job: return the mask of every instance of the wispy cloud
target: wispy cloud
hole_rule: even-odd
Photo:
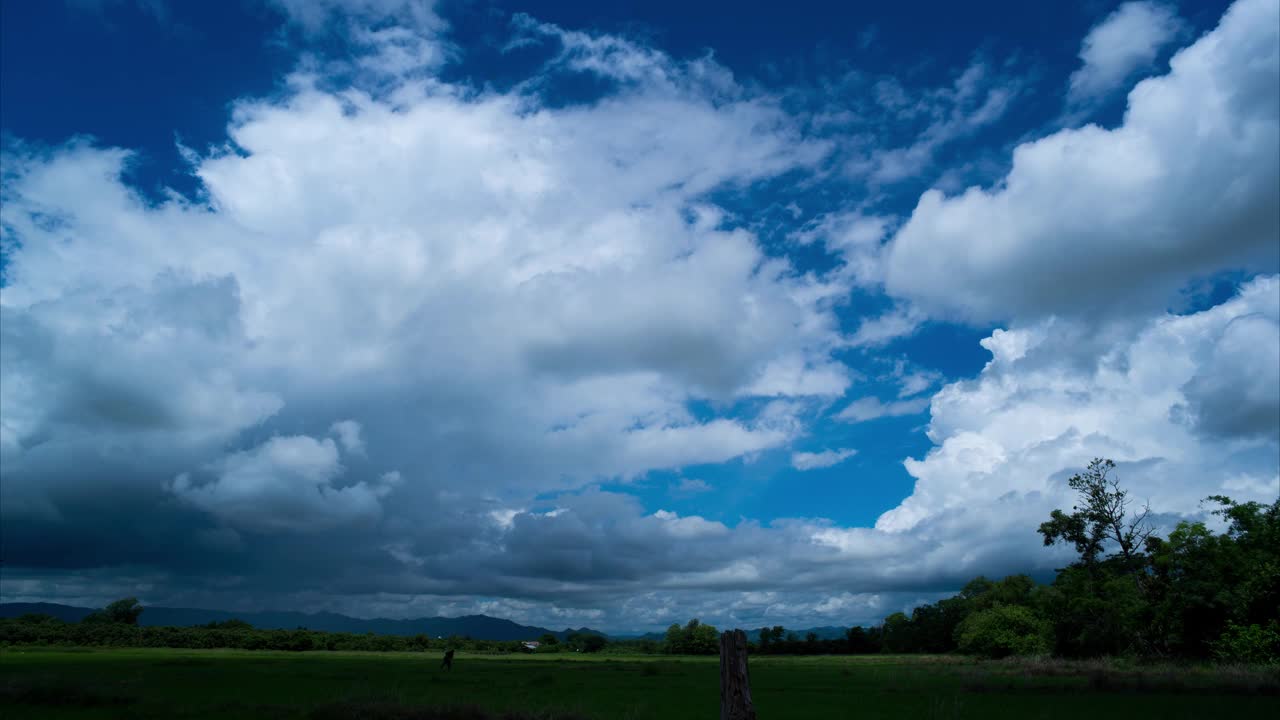
[[[1007,111],[1022,88],[1021,82],[1012,77],[994,72],[988,63],[980,60],[972,63],[956,78],[951,86],[932,90],[921,95],[913,95],[893,78],[881,79],[876,86],[876,95],[880,102],[899,123],[917,121],[921,117],[929,119],[910,144],[897,147],[877,147],[851,161],[847,167],[850,173],[876,184],[889,184],[909,179],[917,179],[933,166],[936,153],[944,147],[998,121]]]
[[[881,347],[893,341],[913,334],[926,320],[926,315],[909,304],[896,306],[880,316],[863,319],[856,330],[848,340],[849,347],[870,348]]]
[[[1184,33],[1185,26],[1172,5],[1142,0],[1123,4],[1093,28],[1083,40],[1079,55],[1083,65],[1070,76],[1067,104],[1076,108],[1092,103],[1117,90],[1138,71],[1152,67],[1158,52]]]
[[[937,372],[925,369],[915,368],[908,368],[906,361],[899,360],[895,365],[891,378],[899,384],[898,398],[907,398],[917,395],[931,388],[942,379],[942,375]]]
[[[886,417],[893,417],[911,415],[922,413],[929,407],[930,399],[925,397],[893,401],[886,403],[875,397],[865,397],[854,401],[834,416],[837,420],[854,423],[859,423]]]
[[[831,467],[840,463],[857,454],[857,449],[831,449],[818,452],[794,452],[791,457],[791,465],[796,469],[802,471]]]
[[[671,495],[688,497],[709,492],[713,489],[711,485],[702,479],[690,478],[682,478],[671,484],[669,491]]]

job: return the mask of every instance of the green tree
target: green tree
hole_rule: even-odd
[[[1145,506],[1137,515],[1130,515],[1128,493],[1120,487],[1119,480],[1110,475],[1116,466],[1112,460],[1096,458],[1090,463],[1086,472],[1069,478],[1068,485],[1078,494],[1081,504],[1073,506],[1073,513],[1067,514],[1060,510],[1052,511],[1049,521],[1041,524],[1038,531],[1047,547],[1061,541],[1074,545],[1080,556],[1080,563],[1091,570],[1097,567],[1108,544],[1114,543],[1123,566],[1130,570],[1136,569],[1146,540],[1152,534],[1147,519],[1149,508]]]
[[[688,638],[688,650],[689,654],[708,655],[719,654],[719,632],[716,627],[708,624],[698,623],[691,630],[687,626]]]
[[[1237,503],[1224,496],[1210,496],[1206,501],[1218,504],[1219,508],[1213,512],[1229,522],[1225,535],[1235,544],[1239,551],[1235,561],[1247,571],[1240,589],[1239,605],[1234,609],[1237,621],[1252,624],[1264,624],[1277,619],[1277,610],[1280,606],[1280,498],[1269,505],[1255,502]]]
[[[685,636],[682,628],[678,623],[674,623],[666,630],[664,641],[664,652],[668,654],[687,654],[685,640]]]
[[[245,630],[252,629],[252,625],[245,621],[235,618],[222,621],[212,621],[202,627],[210,629],[239,630]]]
[[[973,601],[961,596],[957,596],[915,608],[911,615],[908,651],[917,652],[944,653],[955,649],[955,629],[972,610]]]
[[[15,618],[15,622],[26,624],[36,624],[61,623],[62,621],[52,615],[41,613],[26,613]]]
[[[875,652],[877,649],[870,634],[861,626],[854,626],[846,632],[847,653],[856,654],[863,654]]]
[[[979,575],[965,585],[958,595],[962,598],[968,600],[972,600],[989,592],[994,585],[993,581],[981,575]]]
[[[904,653],[913,651],[911,620],[903,612],[895,612],[884,619],[882,626],[882,651],[886,653]]]
[[[1147,649],[1143,642],[1143,625],[1148,609],[1142,592],[1132,577],[1104,571],[1094,573],[1082,567],[1069,567],[1060,571],[1053,584],[1043,592],[1039,605],[1052,626],[1054,653],[1070,657],[1088,657],[1140,653]]]
[[[997,606],[1008,605],[1031,607],[1035,605],[1038,587],[1032,578],[1024,574],[1017,574],[1008,576],[996,582],[986,581],[984,591],[969,598],[968,608],[973,611],[987,609]]]
[[[1055,509],[1038,530],[1046,547],[1061,542],[1074,545],[1079,557],[1071,566],[1060,571],[1051,589],[1041,595],[1039,604],[1052,623],[1055,652],[1072,656],[1091,656],[1121,653],[1154,653],[1160,635],[1151,625],[1147,599],[1150,582],[1147,551],[1153,534],[1147,520],[1149,508],[1130,514],[1131,501],[1113,473],[1115,465],[1111,460],[1093,459],[1085,472],[1074,476],[1067,482],[1080,498],[1070,514]]]
[[[95,611],[84,618],[82,622],[93,624],[110,624],[137,625],[139,616],[144,609],[136,598],[130,597],[114,601],[101,610]]]
[[[814,632],[811,631],[806,634],[803,649],[804,654],[817,654],[819,650],[819,640],[818,635]]]
[[[957,643],[960,651],[968,654],[997,658],[1013,655],[1026,655],[1043,654],[1049,652],[1049,628],[1046,622],[1028,608],[1016,606],[998,606],[979,611],[967,617],[957,628]]]
[[[1228,662],[1280,665],[1280,620],[1273,620],[1265,626],[1254,624],[1246,626],[1231,624],[1218,640],[1212,643],[1213,652],[1218,659]]]
[[[581,644],[581,648],[583,652],[591,653],[598,652],[606,647],[608,643],[607,639],[600,635],[592,634],[588,634],[582,637]]]
[[[714,626],[701,623],[698,619],[693,618],[683,627],[675,623],[667,629],[664,651],[669,654],[688,654],[692,655],[715,654],[719,653],[719,633]]]
[[[1248,628],[1256,626],[1262,633],[1277,618],[1280,602],[1280,504],[1238,503],[1220,495],[1206,499],[1219,506],[1214,512],[1229,523],[1225,532],[1217,535],[1200,522],[1180,522],[1167,539],[1149,539],[1150,577],[1145,586],[1151,608],[1149,623],[1157,652],[1202,658],[1221,653],[1214,649],[1229,627]]]

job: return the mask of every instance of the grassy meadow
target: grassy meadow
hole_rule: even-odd
[[[718,659],[713,657],[542,655],[458,655],[452,673],[439,669],[440,653],[255,652],[226,650],[11,648],[0,650],[0,717],[17,718],[452,718],[601,718],[672,720],[718,718]],[[949,656],[772,656],[751,659],[752,691],[761,720],[812,718],[1044,718],[1134,718],[1280,717],[1280,673],[1277,669],[1137,666],[1049,661],[980,662]]]

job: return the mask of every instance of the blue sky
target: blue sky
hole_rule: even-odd
[[[1130,483],[1167,519],[1196,515],[1205,494],[1274,499],[1280,479],[1277,46],[1274,1],[1190,2],[787,4],[412,2],[405,0],[249,1],[220,5],[152,0],[4,3],[0,45],[3,151],[3,406],[5,598],[93,602],[127,593],[157,603],[223,607],[296,607],[395,616],[483,612],[543,623],[646,629],[695,616],[728,625],[864,623],[950,590],[977,573],[1049,572],[1063,557],[1040,547],[1033,529],[1050,508],[1069,502],[1062,480],[1097,455],[1116,458]]]

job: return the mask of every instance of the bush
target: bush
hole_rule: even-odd
[[[1050,650],[1048,624],[1027,608],[1018,606],[998,606],[971,614],[957,627],[956,638],[959,650],[964,653],[992,658],[999,658],[1014,655],[1028,655],[1045,654]]]
[[[136,598],[130,597],[112,602],[101,610],[93,611],[81,621],[90,624],[108,624],[137,625],[139,616],[144,610]]]
[[[696,618],[690,620],[683,628],[678,624],[674,624],[667,629],[664,651],[669,654],[706,655],[714,655],[719,653],[719,632],[714,626],[702,623]]]
[[[608,643],[605,637],[597,635],[588,635],[581,639],[581,648],[583,652],[591,653],[600,651],[604,649]]]
[[[1273,621],[1267,626],[1253,624],[1245,626],[1232,623],[1219,639],[1212,644],[1213,653],[1220,660],[1231,662],[1266,664],[1280,664],[1280,622]]]

